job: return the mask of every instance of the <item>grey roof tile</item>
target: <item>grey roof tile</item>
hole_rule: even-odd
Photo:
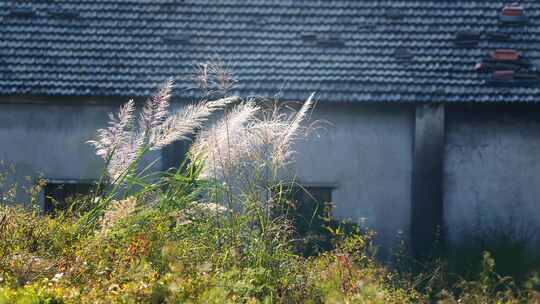
[[[28,0],[27,4],[36,14],[25,16],[10,16],[10,1],[0,1],[0,94],[92,95],[147,95],[153,93],[155,84],[169,76],[176,76],[180,87],[192,87],[187,81],[195,63],[219,57],[235,72],[241,84],[239,92],[250,95],[274,95],[278,93],[286,99],[303,99],[312,91],[318,91],[322,102],[540,102],[540,86],[500,88],[486,84],[487,76],[475,73],[474,66],[493,50],[499,48],[513,48],[521,51],[533,63],[540,66],[540,1],[528,1],[523,4],[531,22],[523,27],[500,26],[498,15],[506,1],[370,0],[309,1],[305,0],[191,0],[187,1],[167,0],[64,0],[59,6],[50,1]],[[482,33],[479,45],[472,48],[457,47],[453,42],[458,31],[476,31]],[[309,32],[318,38],[338,34],[344,45],[310,43],[302,39],[302,34]],[[495,41],[485,35],[492,32],[511,33],[511,40],[506,42]],[[399,60],[393,54],[400,48],[410,51],[411,60]],[[177,92],[187,97],[197,97],[194,90]],[[68,18],[57,13],[62,10],[71,14]]]

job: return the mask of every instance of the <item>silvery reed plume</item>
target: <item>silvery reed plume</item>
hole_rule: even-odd
[[[268,200],[268,189],[273,184],[287,179],[282,170],[294,159],[295,152],[294,144],[309,135],[309,131],[313,130],[313,124],[306,125],[314,105],[314,95],[312,94],[298,111],[276,105],[264,108],[252,101],[243,102],[228,110],[218,122],[208,127],[201,132],[190,149],[190,154],[193,159],[198,161],[202,164],[200,178],[219,182],[224,185],[230,196],[237,195],[248,195],[257,200],[264,201]],[[226,200],[231,201],[230,197]]]
[[[135,102],[131,100],[121,106],[117,114],[110,114],[109,128],[97,130],[97,139],[88,142],[96,148],[96,154],[106,161],[108,174],[114,181],[131,169],[145,152],[152,150],[159,150],[175,141],[186,139],[198,129],[202,128],[204,124],[214,112],[240,100],[238,97],[229,97],[211,101],[201,101],[197,103],[188,105],[173,113],[169,111],[171,93],[174,83],[172,79],[168,79],[151,98],[147,100],[143,107],[140,115],[136,117]]]

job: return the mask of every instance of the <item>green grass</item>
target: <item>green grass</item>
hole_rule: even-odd
[[[113,220],[105,227],[104,220],[99,220],[88,230],[88,213],[95,213],[87,201],[54,216],[41,216],[36,211],[15,207],[1,207],[0,214],[0,303],[425,303],[438,301],[442,303],[524,303],[533,301],[537,285],[534,277],[521,289],[510,280],[494,273],[495,262],[488,253],[482,257],[483,266],[478,271],[478,279],[473,281],[457,280],[452,286],[445,281],[444,264],[439,261],[418,274],[401,269],[392,271],[377,262],[372,255],[370,236],[359,232],[349,225],[345,228],[325,219],[321,223],[328,226],[325,233],[320,227],[313,231],[332,235],[330,250],[307,257],[297,243],[298,234],[291,224],[292,210],[286,210],[290,216],[280,216],[284,210],[276,207],[271,218],[265,218],[261,204],[246,202],[244,211],[218,210],[193,201],[211,185],[197,182],[191,173],[179,171],[164,177],[157,185],[146,185],[123,205],[113,201],[101,212]]]
[[[397,288],[385,282],[387,278],[384,270],[365,254],[366,241],[358,234],[342,241],[334,250],[309,259],[297,254],[288,243],[287,232],[282,226],[267,227],[265,233],[253,224],[251,216],[240,216],[233,221],[224,217],[218,219],[206,210],[193,211],[195,207],[186,207],[164,211],[154,208],[145,208],[120,220],[105,233],[97,229],[81,235],[76,216],[39,216],[29,211],[16,208],[3,208],[0,213],[7,218],[2,225],[3,234],[0,243],[0,275],[2,279],[0,291],[0,303],[244,303],[304,303],[341,302],[347,299],[361,298],[372,303],[401,303],[418,298],[414,291]]]

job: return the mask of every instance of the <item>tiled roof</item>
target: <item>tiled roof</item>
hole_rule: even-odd
[[[502,0],[433,0],[429,1],[321,0],[105,0],[26,1],[3,0],[0,4],[0,94],[137,96],[150,94],[159,82],[172,75],[180,79],[180,87],[189,86],[186,75],[192,73],[194,63],[218,57],[225,61],[239,79],[241,93],[249,95],[274,95],[280,92],[284,99],[300,99],[317,90],[320,100],[332,102],[540,102],[540,85],[514,86],[496,86],[486,81],[490,76],[475,71],[475,65],[495,49],[516,49],[535,66],[540,66],[540,1],[532,0],[521,2],[530,20],[524,27],[499,24],[499,15],[506,2]],[[482,33],[478,46],[469,47],[456,46],[454,42],[457,32],[471,31]],[[488,41],[486,34],[493,32],[511,33],[509,42]],[[190,95],[192,91],[179,91],[176,93]]]

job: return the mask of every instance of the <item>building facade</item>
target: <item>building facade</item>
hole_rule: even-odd
[[[59,4],[43,1],[0,1],[0,157],[17,168],[13,181],[31,187],[39,175],[68,192],[77,192],[100,175],[104,165],[86,142],[94,137],[96,129],[106,127],[107,115],[132,96],[141,104],[166,77],[175,76],[174,107],[202,98],[191,80],[195,64],[219,58],[239,79],[232,93],[244,96],[277,96],[284,101],[302,101],[315,90],[319,101],[313,118],[329,122],[319,136],[299,144],[295,173],[300,182],[332,199],[335,217],[352,220],[378,231],[378,243],[390,249],[399,237],[409,240],[415,253],[427,252],[434,241],[440,237],[455,245],[471,239],[471,235],[503,225],[517,224],[512,237],[532,239],[536,232],[537,156],[539,126],[535,104],[540,101],[540,78],[536,69],[540,61],[540,3],[508,4],[501,1],[281,1],[205,1],[149,0],[134,2],[113,0],[83,1],[74,0]],[[163,151],[161,168],[180,161],[182,148]]]

